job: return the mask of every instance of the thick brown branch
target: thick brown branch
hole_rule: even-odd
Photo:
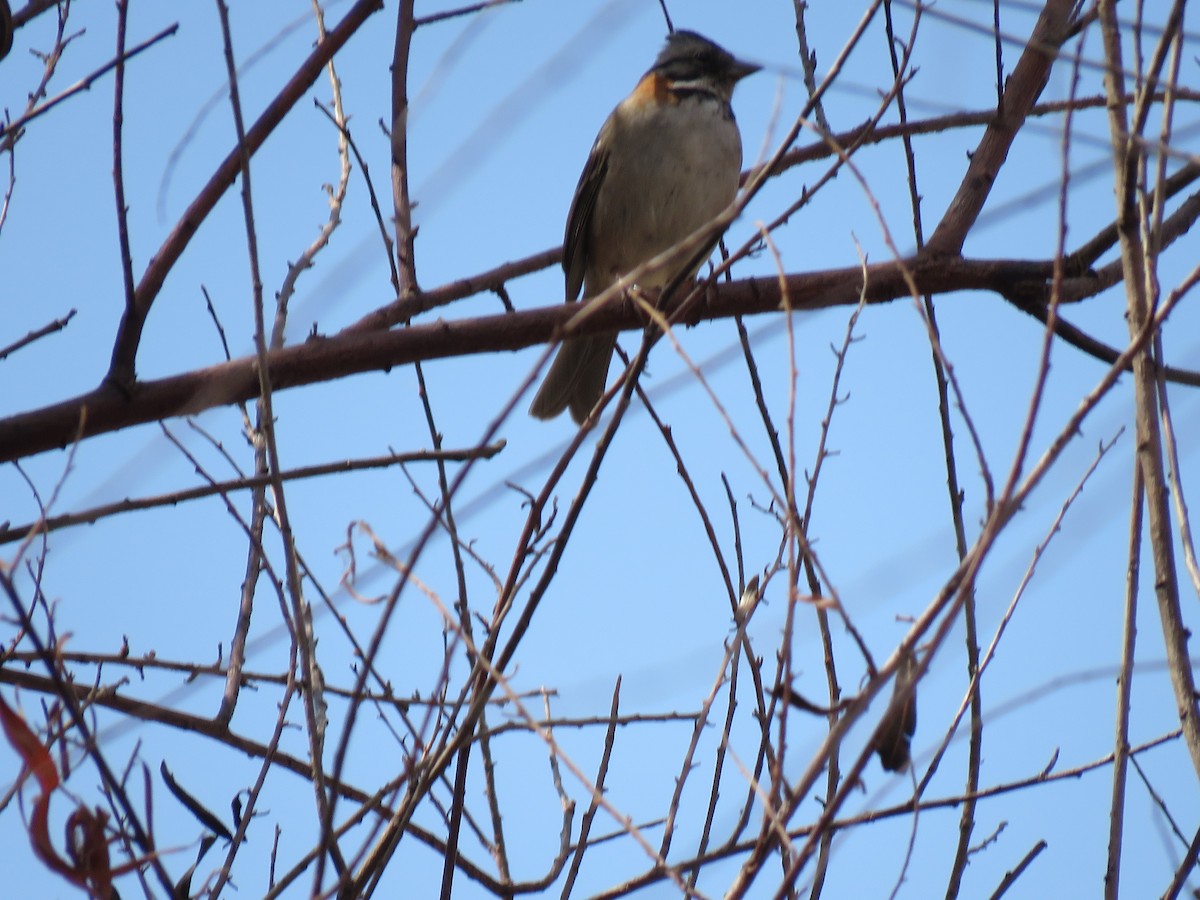
[[[271,381],[275,391],[425,360],[517,350],[555,340],[579,310],[577,305],[556,303],[548,307],[516,313],[420,325],[403,330],[320,338],[269,353]],[[140,382],[125,391],[109,385],[51,406],[0,420],[0,461],[7,461],[67,445],[79,435],[86,438],[132,426],[249,400],[258,396],[259,384],[254,357],[243,358],[155,381]],[[903,273],[907,268],[922,294],[966,290],[990,290],[1001,294],[1030,290],[1032,283],[1046,285],[1054,273],[1051,262],[946,259],[925,255],[899,263],[878,264],[867,268],[867,300],[876,304],[911,295]],[[780,279],[768,277],[721,284],[684,324],[693,325],[705,320],[776,311],[781,305]],[[858,266],[789,276],[785,281],[793,310],[808,310],[859,303],[864,271]],[[645,322],[632,304],[610,303],[576,324],[578,333],[641,329]],[[680,296],[665,312],[679,305]],[[1083,274],[1073,281],[1088,281]]]
[[[273,386],[280,390],[421,361],[520,349],[559,339],[579,307],[557,303],[552,306],[518,313],[420,325],[403,331],[344,333],[332,338],[316,338],[269,354]],[[163,419],[254,399],[259,391],[254,358],[245,357],[206,368],[136,385],[127,393],[107,385],[57,404],[0,420],[0,461],[6,461],[65,446],[79,435],[85,438]],[[881,303],[912,295],[903,273],[910,272],[919,293],[944,293],[966,290],[992,291],[1007,297],[1022,297],[1021,308],[1034,313],[1031,299],[1045,293],[1054,268],[1050,262],[944,259],[927,254],[905,261],[867,267],[867,302]],[[779,310],[781,298],[778,278],[755,278],[719,285],[701,308],[686,318],[683,324]],[[857,303],[863,291],[861,267],[791,275],[784,281],[794,310],[805,311]],[[645,322],[631,304],[612,303],[570,326],[580,334],[641,329]],[[1078,300],[1108,287],[1108,281],[1085,272],[1067,280],[1064,293]],[[1109,356],[1102,345],[1080,338],[1075,330],[1064,325],[1062,337],[1104,360]],[[1170,370],[1173,379],[1191,384],[1198,381],[1193,373]],[[669,315],[682,301],[679,297],[663,310]]]

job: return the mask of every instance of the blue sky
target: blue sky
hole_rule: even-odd
[[[574,185],[600,123],[658,52],[664,29],[654,1],[525,2],[421,29],[413,45],[410,148],[420,284],[429,288],[557,245]],[[718,678],[732,622],[709,546],[656,427],[636,405],[619,433],[553,586],[509,675],[516,690],[553,689],[556,715],[601,715],[621,675],[623,711],[694,711]],[[990,556],[979,581],[980,634],[986,645],[1054,517],[1104,443],[1122,434],[1065,518],[1016,613],[985,682],[984,786],[1085,762],[1111,752],[1133,452],[1131,383],[1125,378],[1092,415]],[[915,306],[903,300],[864,310],[849,355],[809,536],[847,611],[882,661],[956,566],[928,341]],[[0,363],[0,416],[34,408],[92,388],[105,371],[123,299],[111,189],[111,76],[32,125],[16,150],[17,184],[0,239],[4,344],[76,307],[71,326]],[[245,562],[244,536],[217,499],[105,521],[52,535],[44,586],[70,650],[116,651],[127,634],[133,653],[211,662],[228,645]],[[227,103],[196,119],[225,83],[218,21],[212,4],[133,4],[130,43],[179,20],[179,33],[128,64],[125,179],[136,276],[234,139]],[[976,843],[1000,833],[968,866],[963,896],[989,893],[1040,837],[1050,845],[1018,885],[1016,897],[1095,893],[1103,882],[1111,776],[1106,766],[1084,777],[980,803]],[[151,379],[218,362],[221,352],[200,288],[208,289],[236,356],[251,352],[253,324],[240,198],[231,190],[199,231],[158,297],[143,340],[138,373]],[[994,295],[961,293],[937,301],[943,344],[993,470],[1006,474],[1036,375],[1043,329]],[[287,468],[429,446],[412,372],[397,368],[276,396],[282,462]],[[733,548],[721,474],[738,501],[747,571],[761,571],[775,555],[779,529],[752,505],[770,499],[703,390],[685,375],[681,389],[666,390],[684,364],[662,343],[643,381],[671,426],[728,555]],[[302,553],[355,629],[368,634],[379,612],[337,591],[348,524],[363,520],[393,548],[406,549],[426,523],[424,507],[398,469],[294,483],[287,494]],[[337,179],[335,132],[306,98],[254,159],[252,177],[267,299],[328,214],[322,184]],[[802,107],[792,4],[754,0],[736,5],[696,0],[671,6],[676,26],[697,30],[764,68],[734,98],[748,164],[774,145]],[[65,454],[52,452],[21,463],[44,496],[62,479],[57,513],[194,485],[196,473],[155,425],[84,442],[64,480]],[[340,229],[294,297],[288,340],[335,331],[391,298],[388,272],[360,174],[355,170]],[[1063,120],[1048,116],[1018,139],[987,210],[1018,200],[971,233],[967,256],[1041,259],[1053,252]],[[476,552],[504,570],[522,522],[521,495],[498,487],[514,479],[534,491],[575,426],[515,416],[503,424],[504,452],[473,470],[460,497],[491,497],[458,522]],[[879,220],[860,184],[845,171],[775,236],[785,268],[797,272],[889,259]],[[993,45],[985,33],[932,15],[923,26],[908,98],[913,118],[995,105]],[[470,447],[530,372],[541,350],[430,363],[425,374],[446,447]],[[560,812],[540,739],[518,734],[497,740],[515,876],[536,878],[554,855]],[[351,128],[383,201],[388,203],[386,119],[395,3],[387,4],[337,58]],[[136,746],[153,770],[160,758],[215,811],[252,780],[258,765],[213,744],[141,726],[105,734],[104,752],[123,762]],[[637,822],[662,816],[691,728],[678,722],[620,731],[607,796]],[[793,316],[797,364],[796,453],[810,469],[849,309]],[[854,830],[836,841],[826,897],[881,896],[897,879],[912,821],[901,817]],[[241,895],[262,894],[273,823],[285,823],[279,851],[288,867],[311,840],[312,790],[286,772],[271,777],[260,823],[235,870]],[[406,594],[382,656],[397,693],[430,692],[442,660],[441,619],[415,590]],[[1108,148],[1103,112],[1077,116],[1067,245],[1084,240],[1113,215],[1109,183]],[[1175,724],[1147,558],[1144,562],[1132,742],[1164,734]],[[1123,883],[1163,887],[1181,854],[1142,784],[1130,781]],[[926,763],[964,694],[962,635],[939,652],[921,688],[916,764]],[[980,131],[968,128],[916,141],[927,234],[954,193]],[[1058,343],[1031,447],[1039,455],[1106,367]],[[877,26],[826,102],[834,129],[860,124],[892,76]],[[901,252],[913,247],[901,148],[888,144],[855,157]],[[943,891],[959,813],[923,813],[904,896]],[[87,28],[66,53],[54,87],[62,89],[112,55],[115,14],[110,3],[76,3],[70,29]],[[15,806],[0,813],[0,877],[29,896],[72,896],[32,858]],[[242,103],[250,116],[267,104],[314,40],[306,21],[241,76]],[[1190,840],[1200,799],[1184,747],[1174,742],[1141,760]],[[788,324],[782,314],[748,320],[769,402],[781,422],[788,398]],[[51,45],[53,20],[41,16],[0,65],[0,101],[15,116],[41,70],[27,50]],[[237,4],[232,12],[236,53],[244,60],[309,10],[307,4]],[[768,459],[743,365],[739,357],[704,372],[757,456]],[[826,170],[818,163],[787,171],[754,200],[726,238],[736,247]],[[397,773],[402,751],[374,721],[360,723],[349,770],[357,784],[375,786]],[[106,669],[105,677],[130,676],[127,692],[211,716],[221,695],[215,680],[172,695],[180,680]],[[862,4],[811,4],[808,36],[824,72],[862,14]],[[591,850],[577,888],[585,896],[642,871],[647,859],[628,841]],[[1110,345],[1125,340],[1124,297],[1118,290],[1073,307],[1064,315]],[[440,862],[416,842],[402,844],[389,888],[424,897],[438,885]],[[252,669],[279,672],[288,652],[270,590],[260,592]],[[817,699],[826,691],[814,616],[804,608],[794,644],[799,690]],[[1200,477],[1195,390],[1171,388],[1186,487]],[[683,809],[676,853],[696,844],[716,747],[710,734]],[[778,579],[749,630],[770,672],[787,606]],[[984,514],[978,463],[954,413],[969,540]],[[847,813],[902,801],[909,784],[872,764]],[[1186,301],[1165,332],[1168,356],[1195,368],[1200,317]],[[190,846],[199,832],[158,785],[154,810],[162,847]],[[680,334],[692,360],[715,359],[737,341],[733,323],[722,320]],[[319,652],[328,681],[348,686],[352,659],[330,616],[321,615]],[[517,309],[545,306],[562,298],[557,267],[507,285]],[[216,409],[197,418],[244,467],[252,464],[236,410]],[[19,472],[0,466],[0,519],[31,520],[37,508]],[[437,540],[422,558],[417,575],[443,598],[456,591],[447,543]],[[596,728],[558,733],[566,754],[593,775],[604,735]],[[788,757],[797,774],[821,740],[822,722],[796,715]],[[955,795],[964,783],[965,741],[955,741],[927,796]],[[276,697],[246,695],[232,725],[261,737]],[[200,435],[178,419],[167,426],[221,478],[233,474]],[[746,786],[735,765],[726,772],[716,830],[729,827]],[[864,671],[841,627],[833,627],[846,694]],[[1189,235],[1161,269],[1169,287],[1195,264]],[[954,0],[937,11],[987,26],[992,4]],[[482,295],[435,314],[455,318],[501,311],[497,298]],[[1003,30],[1024,37],[1034,18],[1022,5],[1003,4]],[[736,870],[733,862],[707,872],[700,887],[719,896]],[[490,611],[489,577],[471,570],[472,604]],[[735,278],[775,272],[766,252],[738,265]],[[94,772],[83,766],[68,786],[95,803]],[[393,577],[375,566],[361,590],[385,593]],[[559,489],[564,508],[584,469],[580,457]],[[735,733],[734,753],[754,753],[749,719]],[[0,746],[0,785],[16,775],[16,758]],[[437,490],[432,467],[412,467],[422,491]],[[1060,67],[1046,95],[1064,97],[1070,75]],[[845,750],[854,754],[870,733],[858,727]],[[1090,35],[1084,55],[1099,58],[1099,35]],[[582,810],[587,792],[566,778]],[[771,896],[772,870],[754,894]],[[309,96],[329,100],[324,77]],[[455,896],[476,895],[461,877]],[[298,731],[287,747],[305,755]]]

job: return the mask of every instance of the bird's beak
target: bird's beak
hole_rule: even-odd
[[[762,66],[735,59],[731,69],[734,82],[740,81],[742,79],[761,70]]]

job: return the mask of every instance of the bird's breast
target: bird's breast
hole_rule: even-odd
[[[711,97],[686,97],[677,103],[649,109],[635,95],[614,111],[608,167],[589,225],[588,282],[597,288],[674,246],[721,212],[736,195],[741,163],[741,143],[737,126],[727,105]],[[676,260],[638,280],[644,287],[659,287],[674,274],[683,261]]]

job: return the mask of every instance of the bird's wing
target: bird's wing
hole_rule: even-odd
[[[589,252],[588,239],[589,225],[608,167],[608,153],[600,147],[607,144],[605,137],[610,128],[607,122],[592,148],[578,183],[568,216],[564,240],[563,257],[563,267],[566,274],[566,299],[571,302],[577,299],[583,286]]]

